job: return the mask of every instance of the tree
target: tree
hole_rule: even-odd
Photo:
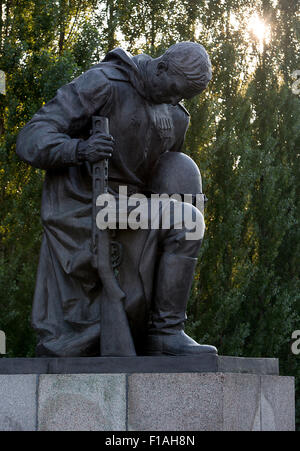
[[[30,314],[41,235],[41,227],[39,215],[43,173],[21,163],[15,156],[15,142],[19,130],[44,103],[52,98],[58,88],[82,72],[71,51],[72,45],[71,35],[78,13],[79,2],[60,2],[59,7],[64,3],[64,10],[59,9],[57,2],[51,0],[21,1],[1,1],[2,21],[0,25],[0,67],[7,75],[7,96],[1,96],[0,111],[0,118],[2,134],[0,144],[1,169],[0,174],[1,192],[0,263],[0,325],[7,332],[9,355],[21,356],[32,355],[34,351],[34,337],[30,328]],[[81,6],[80,13],[82,18],[94,2],[85,2],[85,6]]]

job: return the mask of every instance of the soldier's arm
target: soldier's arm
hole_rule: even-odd
[[[37,168],[44,169],[61,168],[78,164],[77,154],[77,150],[80,140],[75,137],[87,126],[92,116],[105,108],[109,102],[111,94],[111,86],[109,81],[103,73],[98,69],[91,69],[75,80],[57,91],[56,97],[49,102],[38,111],[31,120],[21,131],[18,137],[16,152],[21,159],[26,162]]]

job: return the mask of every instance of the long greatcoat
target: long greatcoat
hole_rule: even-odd
[[[92,188],[91,169],[87,163],[78,163],[76,157],[78,142],[90,136],[93,115],[109,117],[110,131],[116,142],[115,150],[109,166],[110,183],[116,186],[125,184],[140,192],[147,186],[149,175],[159,156],[167,150],[181,151],[190,117],[183,107],[164,104],[155,104],[146,98],[139,68],[149,57],[145,55],[134,57],[121,49],[116,49],[108,54],[103,62],[94,67],[72,82],[58,90],[56,97],[39,110],[19,134],[17,145],[17,153],[22,160],[35,167],[47,170],[43,190],[41,214],[44,231],[32,315],[33,327],[37,330],[40,340],[37,350],[39,355],[68,356],[98,355],[99,349],[101,286],[92,256]],[[123,243],[124,262],[120,269],[119,281],[126,296],[126,310],[138,351],[142,342],[141,338],[146,329],[152,294],[154,271],[157,253],[157,239],[154,232],[129,230],[120,232],[118,239]]]

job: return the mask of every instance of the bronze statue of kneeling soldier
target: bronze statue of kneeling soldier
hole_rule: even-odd
[[[192,160],[181,152],[189,122],[189,114],[179,102],[183,99],[189,99],[205,90],[212,76],[210,60],[203,46],[188,41],[171,46],[162,57],[154,59],[144,54],[133,57],[121,48],[109,52],[102,62],[57,91],[57,96],[41,108],[19,134],[16,151],[20,158],[34,167],[46,170],[41,211],[44,232],[41,249],[31,323],[38,334],[37,355],[50,357],[152,355],[197,355],[217,352],[216,347],[198,344],[184,333],[187,305],[205,227],[202,213],[192,203],[183,205],[202,227],[200,235],[192,239],[187,239],[188,228],[183,217],[181,227],[170,217],[170,228],[120,229],[113,231],[95,230],[95,194],[112,194],[118,203],[120,186],[126,187],[129,195],[147,194],[147,204],[151,202],[150,193],[203,195],[200,171]],[[112,261],[111,250],[113,246],[123,254],[115,266]],[[97,118],[107,118],[104,128],[97,122]]]

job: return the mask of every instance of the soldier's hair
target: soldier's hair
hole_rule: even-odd
[[[187,79],[193,91],[201,92],[205,89],[212,78],[212,67],[210,59],[204,47],[200,44],[193,42],[181,42],[170,47],[163,56],[163,61],[167,62],[170,69],[173,73],[183,76]]]

